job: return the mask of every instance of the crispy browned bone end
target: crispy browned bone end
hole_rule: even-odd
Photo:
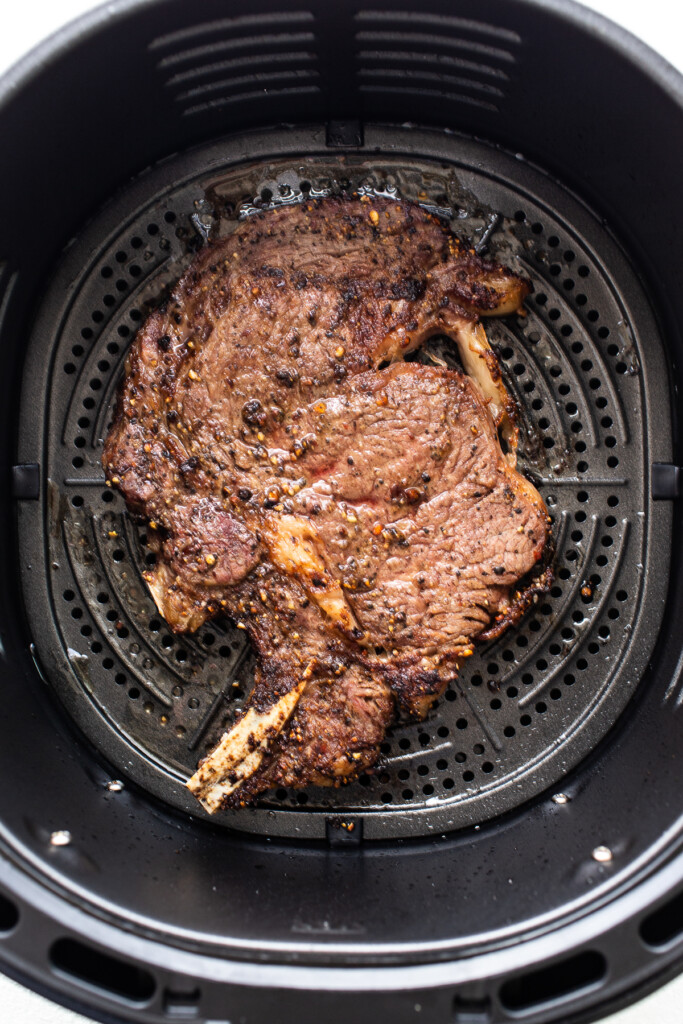
[[[165,305],[146,320],[131,349],[103,459],[108,481],[119,488],[133,511],[148,522],[158,563],[144,574],[156,604],[174,631],[194,630],[209,617],[224,611],[249,633],[259,658],[254,691],[243,715],[188,784],[207,809],[244,804],[271,786],[339,785],[372,766],[393,714],[424,716],[480,636],[499,632],[521,615],[547,547],[547,513],[537,492],[515,469],[516,430],[509,398],[479,318],[515,312],[530,289],[527,280],[467,249],[439,220],[409,202],[338,197],[275,210],[247,219],[226,239],[201,251]],[[456,340],[466,374],[401,361],[404,355],[438,332]]]
[[[221,807],[241,807],[251,802],[263,791],[278,787],[341,786],[375,764],[379,747],[394,713],[394,702],[390,687],[359,665],[352,665],[342,677],[318,678],[308,685],[300,684],[262,715],[255,715],[251,708],[201,765],[187,785],[210,813]],[[274,716],[279,717],[275,727],[270,726]],[[250,752],[244,757],[245,746]]]

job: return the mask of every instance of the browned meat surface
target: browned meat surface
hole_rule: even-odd
[[[386,728],[396,711],[420,717],[431,707],[479,635],[492,636],[520,615],[536,583],[516,587],[540,562],[548,541],[547,513],[537,492],[514,468],[516,434],[504,385],[478,316],[514,312],[529,289],[525,281],[469,251],[438,221],[411,203],[347,197],[271,211],[246,220],[228,239],[201,252],[164,307],[150,316],[132,347],[103,461],[109,481],[123,492],[131,509],[149,521],[159,560],[145,577],[161,612],[175,631],[194,630],[208,617],[225,611],[249,632],[260,659],[249,709],[189,783],[208,809],[248,802],[267,787],[341,783],[373,765]],[[435,332],[455,338],[467,374],[401,361],[404,355]]]

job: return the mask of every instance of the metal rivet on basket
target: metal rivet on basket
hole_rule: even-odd
[[[593,859],[600,863],[607,863],[612,861],[613,857],[612,851],[606,845],[598,845],[592,852]]]
[[[114,779],[106,783],[106,789],[110,792],[120,792],[124,789],[124,785],[122,781]]]
[[[69,830],[56,830],[51,833],[50,840],[50,845],[57,847],[66,846],[70,844],[72,840],[72,836]]]
[[[559,792],[553,795],[552,800],[555,804],[560,805],[565,805],[569,803],[570,799],[567,794]]]

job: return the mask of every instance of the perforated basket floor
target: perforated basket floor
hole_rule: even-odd
[[[131,779],[178,808],[202,816],[183,783],[242,706],[251,686],[253,661],[245,636],[226,621],[212,621],[193,636],[174,637],[160,618],[140,574],[150,555],[144,531],[132,522],[119,495],[105,487],[99,458],[127,348],[139,324],[210,233],[225,233],[255,206],[297,201],[343,183],[413,198],[452,216],[454,229],[475,244],[487,238],[490,254],[527,271],[535,286],[526,317],[488,323],[487,328],[523,414],[522,465],[539,488],[551,512],[556,546],[555,584],[517,628],[475,653],[426,722],[394,727],[376,772],[341,790],[279,791],[266,795],[257,809],[226,813],[215,819],[236,829],[295,837],[322,837],[335,818],[353,819],[367,838],[416,835],[470,825],[514,808],[557,781],[603,738],[633,694],[656,638],[667,584],[665,573],[647,574],[651,551],[669,547],[669,509],[650,498],[650,464],[670,458],[670,426],[666,372],[660,339],[633,272],[604,228],[573,198],[524,162],[455,136],[409,130],[367,129],[364,149],[350,154],[326,150],[323,132],[252,135],[171,161],[130,185],[72,245],[39,315],[28,358],[21,428],[20,461],[40,465],[41,498],[20,507],[19,532],[26,600],[38,662],[74,719],[112,764],[113,775]]]

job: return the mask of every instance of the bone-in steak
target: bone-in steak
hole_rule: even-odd
[[[175,631],[194,630],[208,617],[225,612],[249,632],[260,660],[248,709],[190,781],[190,787],[209,810],[244,804],[272,785],[340,784],[372,766],[387,726],[397,712],[420,718],[438,697],[477,637],[491,637],[519,617],[543,577],[527,577],[541,562],[548,540],[547,513],[535,488],[514,469],[515,428],[509,400],[478,316],[514,312],[529,289],[524,279],[468,250],[435,218],[412,203],[339,197],[272,211],[247,219],[225,240],[204,249],[177,285],[169,302],[149,317],[132,346],[103,460],[108,479],[150,525],[158,562],[145,576],[161,613]],[[457,341],[465,373],[402,360],[432,334],[447,334]]]

